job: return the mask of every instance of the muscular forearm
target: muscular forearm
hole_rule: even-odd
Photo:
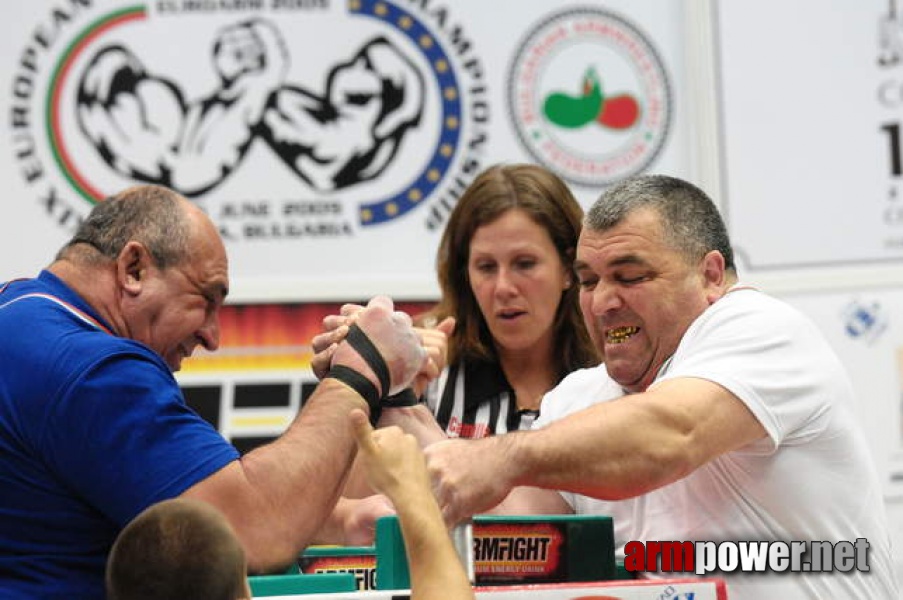
[[[267,571],[279,568],[292,561],[302,549],[308,545],[334,507],[355,451],[355,443],[347,422],[349,412],[354,408],[365,408],[364,401],[343,384],[331,379],[324,381],[286,432],[275,442],[256,449],[228,467],[230,472],[215,475],[189,491],[218,506],[231,521],[248,554],[249,566],[252,571]]]
[[[766,436],[764,429],[745,404],[721,386],[703,379],[686,378],[666,381],[656,385],[654,390],[596,404],[537,430],[511,433],[475,441],[451,440],[435,443],[425,449],[434,487],[446,520],[453,522],[492,508],[503,501],[514,487],[523,486],[575,492],[605,500],[617,500],[642,494],[675,481],[716,457]]]
[[[187,493],[208,501],[223,510],[245,547],[251,571],[267,570],[288,564],[311,540],[335,506],[358,444],[358,425],[369,427],[367,402],[348,384],[330,376],[321,382],[289,428],[278,440],[254,451],[192,487]],[[394,312],[394,305],[388,297],[376,296],[361,313],[355,327],[361,339],[342,341],[333,355],[331,366],[349,369],[368,379],[374,386],[375,400],[394,387],[406,387],[421,368],[426,355],[405,314]],[[367,339],[380,356],[367,358],[360,353]]]
[[[647,443],[655,438],[655,433],[645,428],[643,433],[632,431],[628,423],[618,427],[619,419],[608,410],[589,409],[575,418],[566,419],[526,436],[513,436],[508,442],[516,470],[511,474],[512,484],[576,492],[594,497],[612,500],[641,494],[667,482],[682,469],[663,447],[668,443],[663,439],[653,448]],[[638,439],[642,435],[645,439],[645,444]]]
[[[378,423],[379,427],[397,426],[417,439],[420,447],[424,448],[435,442],[447,439],[446,433],[439,425],[427,406],[420,404],[413,406],[384,409]]]
[[[512,462],[517,466],[512,478],[515,484],[571,491],[603,499],[615,500],[642,494],[682,478],[712,458],[764,436],[764,429],[741,401],[718,385],[702,380],[685,379],[665,382],[652,391],[633,395],[594,406],[525,436],[516,436],[511,439]]]

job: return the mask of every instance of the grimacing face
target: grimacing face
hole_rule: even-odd
[[[613,379],[630,392],[643,392],[654,380],[661,366],[673,354],[689,325],[723,293],[723,260],[719,261],[720,253],[710,252],[696,264],[689,264],[684,256],[665,244],[659,216],[652,209],[639,209],[628,215],[621,223],[603,233],[584,227],[577,246],[575,268],[580,285],[580,305],[592,340],[603,356],[607,371]]]
[[[552,342],[554,321],[563,292],[571,283],[568,269],[561,259],[548,232],[521,209],[509,209],[493,221],[478,228],[471,239],[468,263],[468,276],[471,288],[499,352],[530,350]]]
[[[204,217],[198,224],[192,244],[191,258],[184,264],[170,267],[162,270],[154,266],[147,270],[139,296],[130,302],[127,311],[131,339],[143,342],[162,357],[172,371],[179,371],[183,360],[191,355],[198,345],[212,351],[219,347],[220,335],[218,316],[228,290],[228,266],[225,249],[213,225]]]

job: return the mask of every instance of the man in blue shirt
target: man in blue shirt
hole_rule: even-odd
[[[375,412],[390,389],[404,388],[427,363],[425,353],[406,316],[396,313],[389,298],[374,298],[357,325],[370,351],[358,350],[360,343],[342,343],[331,361],[336,375],[323,381],[281,438],[242,456],[186,405],[173,374],[198,345],[212,352],[219,344],[218,314],[229,287],[226,251],[214,225],[198,207],[165,187],[136,186],[98,204],[49,267],[36,278],[0,283],[0,588],[6,598],[101,598],[106,556],[118,532],[143,509],[163,499],[179,496],[207,501],[226,516],[244,546],[251,572],[283,568],[307,545],[333,507],[356,446],[347,416],[355,407]]]

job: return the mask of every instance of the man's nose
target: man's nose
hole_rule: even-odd
[[[213,351],[217,350],[220,344],[220,328],[217,316],[213,314],[204,324],[198,332],[198,336],[203,347],[208,351]]]
[[[592,292],[592,299],[591,308],[593,315],[600,316],[608,312],[620,308],[624,304],[616,286],[608,285],[599,282]]]

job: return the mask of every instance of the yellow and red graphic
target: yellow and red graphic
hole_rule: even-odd
[[[220,348],[215,352],[210,353],[199,350],[197,354],[183,363],[182,374],[194,374],[202,372],[284,370],[308,369],[313,355],[310,343],[313,337],[322,331],[322,321],[325,316],[340,313],[341,303],[306,303],[302,304],[266,304],[228,305],[223,307],[220,314]],[[432,307],[432,303],[416,302],[397,302],[396,309],[416,316]]]
[[[358,590],[376,590],[376,554],[357,554],[343,556],[339,555],[329,556],[302,556],[299,562],[299,566],[302,572],[306,574],[333,573],[350,573],[355,576]]]

